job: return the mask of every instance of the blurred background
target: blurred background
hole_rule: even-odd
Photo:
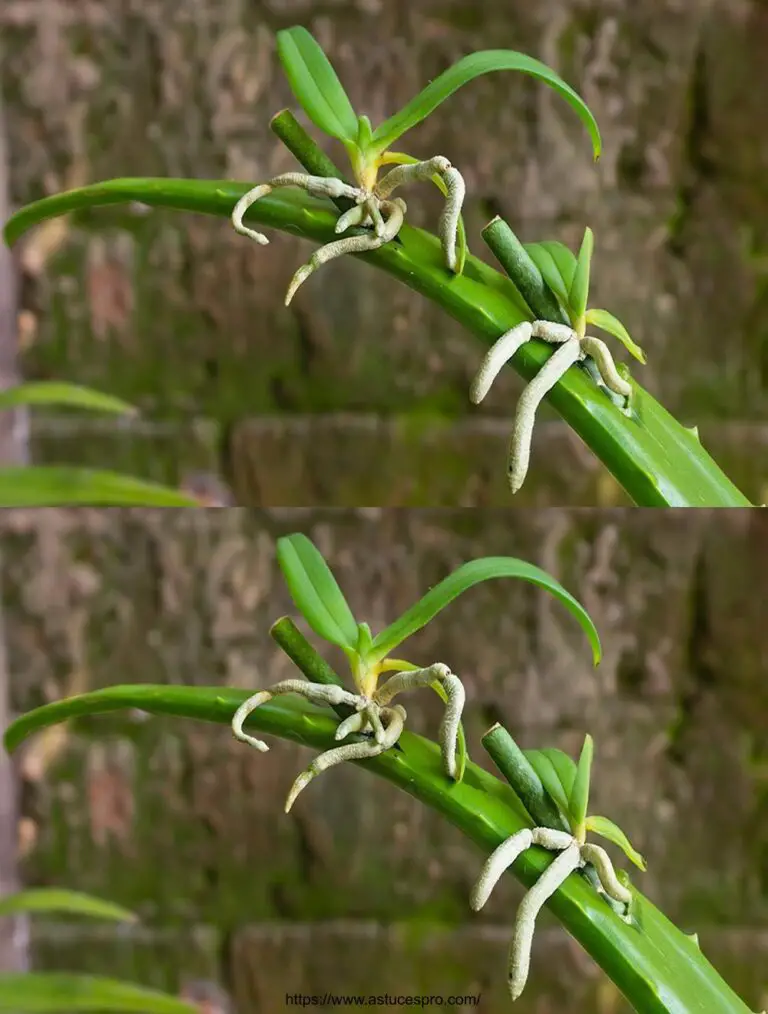
[[[508,553],[545,567],[590,610],[604,643],[604,661],[595,671],[583,633],[562,607],[541,591],[514,581],[493,581],[467,592],[407,644],[406,657],[416,662],[444,661],[464,679],[468,696],[465,719],[471,757],[490,768],[478,739],[494,721],[502,721],[524,747],[554,745],[576,755],[588,730],[596,739],[592,808],[616,820],[648,859],[649,871],[633,880],[687,932],[697,932],[704,952],[756,1012],[768,1006],[768,686],[765,678],[768,521],[748,511],[566,511],[224,510],[48,510],[0,513],[6,667],[3,705],[11,715],[76,691],[129,682],[235,686],[251,691],[296,673],[267,634],[272,621],[294,610],[273,557],[276,537],[304,530],[327,557],[356,615],[380,630],[459,564],[473,557]],[[484,856],[427,808],[365,771],[346,764],[315,779],[287,817],[282,810],[287,790],[312,753],[276,739],[264,755],[234,741],[227,727],[118,712],[50,729],[12,759],[22,803],[18,820],[5,822],[5,885],[15,856],[24,883],[84,889],[132,907],[143,916],[140,929],[35,920],[27,955],[37,966],[117,975],[225,1004],[224,988],[240,1014],[273,1014],[296,992],[482,994],[481,1014],[507,1012],[506,954],[520,887],[506,876],[481,915],[470,913],[467,898]],[[545,914],[535,939],[531,981],[515,1009],[522,1014],[627,1014],[623,1000],[578,946]],[[413,694],[407,701],[409,727],[435,739],[442,709],[435,694]]]
[[[357,109],[378,122],[401,107],[435,76],[473,49],[519,49],[548,63],[582,94],[594,111],[604,135],[604,155],[595,168],[586,133],[569,108],[547,88],[516,74],[494,74],[462,89],[407,138],[407,150],[423,158],[441,152],[463,171],[468,187],[466,218],[471,251],[486,258],[479,231],[495,213],[505,216],[525,241],[557,238],[576,248],[588,223],[596,233],[592,301],[617,313],[650,356],[634,375],[687,425],[699,425],[703,443],[755,503],[766,502],[768,481],[768,141],[764,126],[764,97],[768,88],[768,8],[763,0],[543,0],[536,4],[490,0],[251,0],[3,0],[0,10],[7,199],[11,208],[59,190],[110,177],[163,175],[260,181],[297,166],[268,128],[271,115],[294,102],[275,56],[274,32],[303,23],[327,50]],[[483,350],[480,343],[420,297],[362,263],[341,259],[310,280],[288,311],[282,305],[286,284],[311,245],[281,234],[265,250],[235,235],[226,220],[127,207],[97,210],[76,222],[57,220],[26,239],[13,254],[21,275],[17,367],[27,378],[65,378],[101,387],[141,405],[147,418],[130,423],[49,416],[33,420],[32,453],[39,459],[104,465],[174,483],[191,473],[224,476],[241,504],[440,505],[509,504],[503,461],[520,380],[508,369],[481,410],[470,407],[467,388]],[[530,476],[514,503],[617,504],[623,495],[579,440],[545,410],[537,430]],[[440,196],[425,186],[409,198],[409,220],[435,230]]]

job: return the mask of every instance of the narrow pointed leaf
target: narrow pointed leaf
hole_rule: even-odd
[[[372,646],[372,636],[369,624],[362,622],[358,624],[358,635],[356,647],[357,654],[361,656],[366,656]]]
[[[585,315],[590,283],[590,269],[593,250],[593,233],[587,226],[577,259],[575,272],[569,294],[569,304],[573,319],[579,320]]]
[[[598,665],[601,655],[599,636],[593,622],[584,607],[549,574],[532,564],[510,557],[488,557],[472,561],[461,566],[436,586],[397,620],[374,638],[373,649],[375,659],[382,659],[401,643],[424,626],[440,611],[462,593],[480,582],[500,578],[517,578],[527,581],[548,591],[558,599],[579,622],[592,647],[594,664]]]
[[[550,797],[565,818],[568,818],[568,800],[569,794],[565,789],[554,765],[544,751],[538,750],[524,750],[523,754],[530,763]]]
[[[611,334],[623,343],[632,356],[644,364],[647,360],[644,350],[634,342],[623,324],[611,313],[602,309],[589,309],[586,314],[586,324],[593,324]]]
[[[568,309],[568,297],[570,285],[566,284],[556,262],[549,251],[540,243],[523,244],[526,251],[540,272],[547,285],[563,308]]]
[[[542,241],[539,245],[550,254],[562,278],[567,290],[570,290],[576,270],[577,262],[576,255],[564,244],[558,241]]]
[[[84,1012],[125,1012],[129,1014],[195,1014],[196,1007],[177,998],[151,989],[102,977],[48,972],[31,972],[27,973],[0,973],[0,1011],[15,1014],[54,1014]]]
[[[581,829],[585,822],[589,798],[590,779],[593,754],[593,741],[591,736],[587,733],[582,749],[569,798],[569,813],[575,829]]]
[[[369,117],[361,114],[358,118],[358,125],[357,138],[356,142],[358,147],[363,150],[368,147],[372,139],[372,127]]]
[[[556,748],[545,748],[542,752],[549,760],[553,766],[556,772],[567,798],[569,799],[573,788],[577,770],[577,766],[573,759],[563,751]]]
[[[704,448],[656,399],[636,383],[634,393],[641,425],[607,402],[604,394],[583,371],[570,370],[549,395],[552,406],[593,451],[638,506],[708,507],[751,506],[750,500],[731,481]],[[516,288],[505,276],[477,258],[469,255],[463,275],[447,279],[438,237],[405,224],[399,235],[401,245],[386,244],[377,250],[357,256],[425,296],[466,327],[486,347],[496,341],[501,334],[530,317]],[[10,246],[31,227],[57,216],[94,207],[134,202],[155,207],[210,214],[228,219],[237,201],[251,188],[249,183],[226,180],[194,180],[159,178],[126,178],[104,181],[37,201],[17,211],[4,226],[4,238]],[[282,189],[256,202],[249,210],[245,221],[282,230],[322,244],[337,239],[334,229],[338,216],[326,203],[300,192]],[[529,342],[516,355],[511,365],[528,381],[536,374],[552,353],[539,342]]]
[[[603,816],[589,816],[586,821],[587,830],[603,837],[619,847],[634,864],[644,872],[647,868],[646,863],[643,856],[634,849],[625,833],[613,822]]]
[[[277,33],[278,54],[292,90],[304,110],[315,125],[330,135],[344,142],[355,143],[358,134],[359,123],[350,101],[330,62],[320,46],[309,32],[300,25]]]
[[[609,976],[639,1014],[689,1014],[716,1011],[726,1014],[750,1014],[751,1009],[736,995],[697,947],[640,892],[634,892],[633,910],[637,920],[630,924],[607,908],[605,902],[584,878],[572,875],[552,896],[548,908]],[[406,730],[401,737],[402,752],[386,751],[377,757],[354,762],[361,768],[385,778],[444,817],[480,847],[485,856],[520,829],[530,826],[530,818],[511,788],[474,763],[468,761],[464,780],[447,790],[438,745]],[[144,686],[136,684],[109,688],[48,704],[15,720],[4,734],[6,749],[16,749],[26,736],[72,717],[98,714],[123,708],[219,723],[227,733],[235,710],[247,699],[248,692],[217,686]],[[260,707],[250,716],[247,726],[263,733],[271,733],[320,751],[337,745],[334,735],[338,722],[335,717],[298,699],[278,698]],[[513,866],[509,872],[530,888],[552,861],[543,850],[530,849]],[[71,1004],[61,1003],[57,1010],[73,1010]]]
[[[277,559],[295,604],[313,631],[328,641],[350,651],[356,651],[359,633],[357,623],[327,563],[311,541],[300,532],[277,540]]]
[[[41,381],[22,384],[0,391],[0,410],[21,406],[63,406],[119,414],[136,414],[136,408],[121,399],[83,386],[57,381]]]
[[[123,907],[81,892],[55,888],[31,888],[0,898],[0,917],[37,913],[65,913],[69,915],[82,915],[94,918],[126,922],[137,922],[137,916]]]
[[[117,473],[62,466],[20,466],[0,468],[0,507],[40,507],[72,505],[89,506],[145,506],[168,507],[199,507],[198,500],[180,491]]]
[[[383,152],[402,135],[424,119],[461,86],[484,74],[505,70],[523,72],[550,86],[572,107],[584,124],[592,141],[594,157],[598,157],[601,150],[600,132],[595,119],[584,100],[551,69],[536,59],[511,50],[488,50],[477,52],[464,57],[436,78],[399,112],[385,121],[373,133],[373,144],[376,151]]]

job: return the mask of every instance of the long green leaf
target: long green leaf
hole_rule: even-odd
[[[566,796],[569,800],[573,787],[577,772],[577,765],[570,756],[563,751],[556,748],[544,748],[541,752],[550,762],[553,766],[556,772]]]
[[[577,259],[573,252],[564,244],[558,241],[551,241],[542,241],[539,245],[550,254],[559,272],[567,291],[570,290],[576,270]]]
[[[325,53],[310,33],[303,27],[297,26],[277,33],[278,54],[291,87],[298,101],[313,123],[328,134],[344,142],[355,143],[358,132],[358,120],[347,95]]]
[[[101,977],[47,972],[0,973],[0,1010],[14,1014],[54,1014],[82,1012],[125,1012],[129,1014],[195,1014],[196,1007],[172,996],[128,983]]]
[[[480,582],[500,578],[518,578],[539,586],[554,595],[580,623],[592,647],[594,664],[599,664],[601,653],[599,637],[593,622],[584,607],[551,576],[536,566],[511,557],[488,557],[468,562],[461,566],[431,590],[397,620],[374,638],[373,645],[374,658],[383,659],[405,640],[428,623],[435,615],[462,593]]]
[[[134,922],[138,919],[135,914],[119,905],[80,892],[54,888],[31,888],[0,898],[0,917],[27,913],[63,913],[124,922]]]
[[[125,506],[194,507],[200,505],[196,499],[177,490],[116,473],[63,466],[20,466],[0,468],[0,507],[39,507],[71,505],[92,506]]]
[[[642,506],[709,507],[750,506],[750,502],[729,479],[696,438],[637,383],[633,384],[635,418],[630,419],[580,370],[570,370],[548,396],[550,403],[612,473],[636,504]],[[361,257],[435,302],[488,346],[503,333],[530,316],[519,293],[509,279],[475,257],[468,256],[463,275],[447,278],[439,239],[425,232],[405,225],[399,234],[400,244],[388,244]],[[250,184],[223,180],[115,179],[45,198],[17,211],[5,225],[5,241],[12,244],[28,229],[52,217],[96,206],[131,202],[229,217],[236,202],[249,190]],[[333,230],[337,219],[324,202],[294,191],[280,190],[254,203],[245,219],[324,244],[338,238]],[[511,362],[525,380],[531,380],[551,354],[538,342],[528,342]]]
[[[586,829],[605,838],[618,846],[635,865],[645,872],[647,867],[643,856],[634,849],[624,831],[607,818],[600,816],[589,816],[586,820]]]
[[[544,244],[536,243],[523,244],[525,249],[540,272],[544,280],[563,308],[568,309],[568,296],[570,285],[565,282],[557,264],[549,250],[545,248]]]
[[[552,761],[543,750],[523,750],[524,756],[529,762],[541,781],[546,791],[570,826],[568,804],[569,790],[565,789],[557,770]]]
[[[614,315],[605,310],[599,309],[588,309],[585,318],[587,324],[593,324],[611,334],[624,344],[631,355],[642,363],[646,363],[646,355],[642,348],[633,341],[626,328]]]
[[[573,937],[585,948],[640,1014],[751,1014],[748,1008],[728,986],[694,943],[638,891],[633,891],[633,925],[626,924],[582,877],[571,875],[553,897],[548,906]],[[383,777],[436,810],[473,840],[485,855],[530,822],[524,807],[507,785],[470,761],[463,780],[446,789],[439,746],[407,731],[401,737],[402,752],[388,751],[357,764]],[[132,707],[150,713],[212,721],[228,727],[234,713],[247,697],[249,692],[217,687],[150,686],[128,685],[98,691],[49,704],[18,718],[5,732],[6,747],[13,751],[29,734],[70,718]],[[322,751],[335,746],[336,719],[323,710],[291,698],[278,698],[256,709],[246,724],[252,729],[281,736]],[[551,858],[542,850],[530,849],[509,870],[527,886],[531,886],[549,864]]]
[[[21,406],[63,406],[119,414],[136,414],[136,408],[121,399],[83,386],[57,381],[40,381],[26,383],[0,391],[0,410]]]
[[[299,610],[315,633],[332,643],[351,651],[356,651],[359,636],[358,625],[330,569],[322,556],[310,540],[300,532],[277,540],[277,558],[293,600]]]
[[[591,770],[593,755],[593,741],[591,735],[586,735],[569,796],[569,814],[577,834],[582,830],[586,819],[589,797]]]
[[[536,59],[511,50],[488,50],[474,53],[463,58],[436,78],[400,111],[381,124],[373,133],[373,144],[376,151],[382,152],[407,131],[426,118],[439,105],[461,86],[484,74],[505,70],[525,73],[550,86],[572,107],[586,127],[592,141],[594,157],[599,157],[601,146],[600,132],[594,117],[583,99],[551,69]]]

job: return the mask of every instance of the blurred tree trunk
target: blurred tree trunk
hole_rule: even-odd
[[[8,755],[0,747],[0,897],[15,890],[19,887],[17,871],[17,830],[16,789],[13,769]],[[0,241],[0,390],[18,382],[15,267],[9,250]],[[0,412],[0,466],[26,463],[28,456],[28,446],[26,414],[17,412]],[[27,938],[28,932],[26,920],[0,919],[0,971],[19,971],[27,968],[28,958]],[[10,692],[1,598],[0,600],[0,730],[6,729],[10,716]],[[0,222],[4,222],[10,213],[9,178],[3,103],[0,94]],[[2,585],[2,559],[0,555],[0,589]]]
[[[7,754],[0,748],[0,897],[19,889],[17,869],[17,828],[16,789],[13,769]],[[0,972],[25,970],[28,966],[28,925],[26,919],[1,919],[0,924]],[[9,722],[9,677],[5,647],[3,617],[0,609],[0,729],[4,729]]]

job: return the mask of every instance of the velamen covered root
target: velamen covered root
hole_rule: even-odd
[[[436,156],[426,161],[399,165],[389,171],[381,180],[370,185],[362,179],[359,186],[352,186],[336,178],[293,173],[282,174],[251,189],[236,204],[231,217],[234,230],[262,245],[269,243],[266,236],[244,225],[243,216],[255,201],[281,187],[299,187],[312,196],[349,199],[355,202],[355,207],[339,216],[335,232],[341,233],[354,226],[371,227],[370,231],[329,243],[318,250],[309,261],[296,272],[286,294],[285,305],[289,305],[301,283],[320,265],[348,253],[362,253],[374,250],[395,238],[402,226],[407,208],[403,200],[389,200],[393,190],[404,185],[436,177],[442,181],[446,194],[445,208],[440,220],[439,231],[446,264],[450,271],[457,272],[456,246],[458,227],[465,191],[463,177],[444,156]]]
[[[602,888],[611,898],[629,907],[632,897],[631,892],[619,881],[607,852],[599,846],[583,842],[580,837],[563,831],[542,827],[520,830],[497,847],[487,860],[470,896],[470,905],[476,912],[483,907],[501,876],[528,848],[537,845],[559,854],[527,893],[519,906],[510,947],[508,966],[508,984],[511,997],[515,1001],[522,993],[527,981],[536,919],[542,907],[572,873],[589,863],[594,865]]]
[[[452,780],[457,778],[456,753],[459,727],[465,699],[464,685],[443,663],[435,663],[428,667],[396,672],[377,688],[374,680],[372,693],[352,693],[339,686],[313,683],[299,679],[284,680],[249,697],[237,710],[232,720],[233,736],[262,752],[269,750],[266,743],[246,733],[243,727],[247,718],[256,708],[279,695],[296,693],[317,704],[348,705],[355,713],[339,722],[335,738],[341,740],[352,734],[371,734],[367,739],[345,744],[322,753],[296,780],[286,801],[286,813],[290,810],[301,790],[319,773],[342,762],[376,756],[395,745],[401,735],[407,715],[401,705],[391,705],[392,700],[401,693],[435,684],[441,685],[447,704],[440,730],[441,755],[446,773]]]
[[[487,394],[503,366],[527,342],[533,338],[538,338],[558,347],[524,391],[518,403],[508,454],[508,481],[513,494],[521,488],[527,474],[536,411],[544,397],[574,364],[590,357],[594,364],[601,380],[609,390],[629,401],[632,391],[631,385],[619,374],[608,346],[602,340],[586,335],[581,335],[569,326],[545,321],[525,321],[503,334],[488,351],[470,388],[470,400],[478,405]]]

